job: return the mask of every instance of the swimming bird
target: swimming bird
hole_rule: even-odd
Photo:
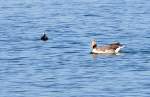
[[[42,35],[41,40],[46,41],[48,40],[48,36],[45,34],[47,33],[43,33],[43,37]]]
[[[91,44],[92,52],[90,53],[97,54],[113,54],[120,53],[118,52],[122,49],[120,48],[123,48],[123,45],[118,42],[116,42],[103,46],[97,47],[96,40],[92,40]]]

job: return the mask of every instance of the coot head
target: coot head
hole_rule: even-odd
[[[43,37],[42,35],[41,40],[46,41],[48,40],[48,36],[45,34],[47,33],[43,33]]]

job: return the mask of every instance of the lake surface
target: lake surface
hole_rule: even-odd
[[[0,97],[150,97],[150,0],[1,0],[0,3]],[[116,41],[123,43],[125,47],[119,55],[91,55],[90,43],[92,39],[96,39],[99,45],[109,44],[110,43]],[[47,42],[40,41],[43,32],[46,32],[49,38]]]

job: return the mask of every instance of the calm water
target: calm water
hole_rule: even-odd
[[[0,97],[150,97],[150,0],[1,0],[0,3],[0,72]],[[89,54],[90,50],[90,42],[93,38],[97,39],[98,43],[102,45],[115,41],[119,41],[126,46],[120,55],[93,55]],[[50,41],[44,42],[39,40],[43,32],[47,32]]]

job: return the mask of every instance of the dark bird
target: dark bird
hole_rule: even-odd
[[[48,36],[45,34],[47,33],[43,33],[43,37],[42,35],[41,40],[46,41],[48,40]]]

